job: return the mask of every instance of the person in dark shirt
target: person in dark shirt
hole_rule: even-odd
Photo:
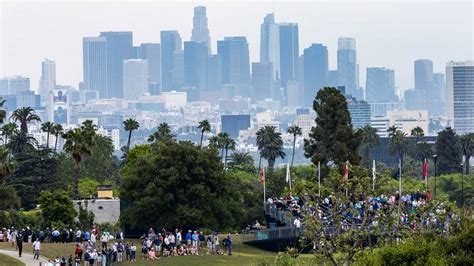
[[[20,231],[17,236],[17,240],[16,238],[18,251],[19,253],[19,257],[23,256],[22,255],[23,244],[23,240],[24,236],[22,231]]]

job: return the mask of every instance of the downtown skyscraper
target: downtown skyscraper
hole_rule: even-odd
[[[357,57],[356,52],[356,40],[353,38],[342,37],[338,39],[337,62],[337,86],[345,86],[345,93],[351,95],[359,100],[363,100],[363,93],[359,90],[358,77]]]
[[[150,92],[151,95],[159,94],[160,90],[161,76],[161,47],[159,43],[142,43],[139,48],[139,52],[138,59],[146,59],[148,63],[148,70],[149,82],[150,88],[154,88]]]
[[[160,35],[161,41],[161,83],[162,91],[170,91],[174,89],[178,89],[180,85],[173,81],[176,80],[176,73],[177,68],[182,69],[180,68],[185,66],[179,66],[182,61],[184,65],[184,60],[182,48],[182,40],[180,34],[176,31],[161,31]],[[173,73],[175,73],[175,80],[173,77]]]
[[[84,89],[90,91],[97,91],[100,98],[106,98],[107,94],[107,41],[105,37],[83,37],[83,73]]]
[[[107,63],[106,69],[107,77],[107,88],[104,96],[98,96],[105,98],[123,98],[123,61],[132,58],[133,44],[133,36],[131,31],[121,31],[119,32],[101,32],[99,37],[103,37],[106,39],[106,43],[107,55],[106,53]]]
[[[457,133],[470,133],[474,132],[474,61],[466,61],[464,62],[449,62],[446,67],[446,93],[447,107],[448,125],[453,127]]]
[[[367,102],[371,103],[384,102],[392,102],[397,100],[395,93],[395,75],[394,70],[388,69],[381,67],[367,67],[366,88],[366,94]]]
[[[243,95],[249,95],[250,72],[249,51],[246,37],[240,36],[234,37],[225,37],[224,39],[217,42],[217,51],[222,61],[222,84],[234,84],[238,86]]]
[[[208,49],[208,53],[211,54],[211,45],[209,32],[208,25],[208,21],[206,13],[206,7],[204,6],[198,6],[194,8],[193,27],[192,32],[191,41],[196,42],[202,42]]]
[[[304,50],[303,58],[304,62],[304,89],[303,106],[308,107],[312,107],[313,101],[318,91],[324,87],[328,85],[328,78],[329,74],[328,65],[328,52],[327,47],[321,44],[313,44]]]
[[[41,70],[42,69],[40,81],[40,90],[41,104],[44,105],[47,103],[50,92],[50,91],[55,89],[56,85],[56,66],[54,61],[47,59],[45,59],[41,64],[42,66]]]

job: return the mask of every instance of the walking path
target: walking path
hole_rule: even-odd
[[[34,259],[32,254],[24,253],[23,252],[22,257],[19,257],[18,255],[18,251],[5,250],[1,249],[0,248],[0,253],[10,256],[23,262],[27,266],[37,266],[41,264],[44,265],[47,261],[45,258],[40,256],[39,260],[36,260]]]

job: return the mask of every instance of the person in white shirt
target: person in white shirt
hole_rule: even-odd
[[[41,243],[39,239],[37,239],[33,242],[32,247],[33,245],[34,255],[34,259],[40,260],[39,259],[40,251],[41,247]]]
[[[92,243],[94,249],[98,248],[97,247],[96,244],[97,238],[95,234],[91,234],[90,238],[90,242]]]
[[[293,223],[294,226],[299,229],[301,226],[301,222],[299,218],[295,218],[295,219]]]
[[[105,232],[103,232],[101,238],[100,236],[100,240],[102,244],[102,249],[105,249],[106,251],[107,247],[108,237]]]

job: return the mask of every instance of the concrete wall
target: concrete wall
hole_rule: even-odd
[[[86,204],[88,210],[93,212],[95,216],[94,223],[110,223],[114,224],[119,221],[120,213],[120,199],[115,198],[113,199],[99,199],[81,200],[77,200],[73,201],[74,203],[74,207],[77,212],[79,211],[79,207],[78,203],[81,202],[82,208],[86,208]]]

